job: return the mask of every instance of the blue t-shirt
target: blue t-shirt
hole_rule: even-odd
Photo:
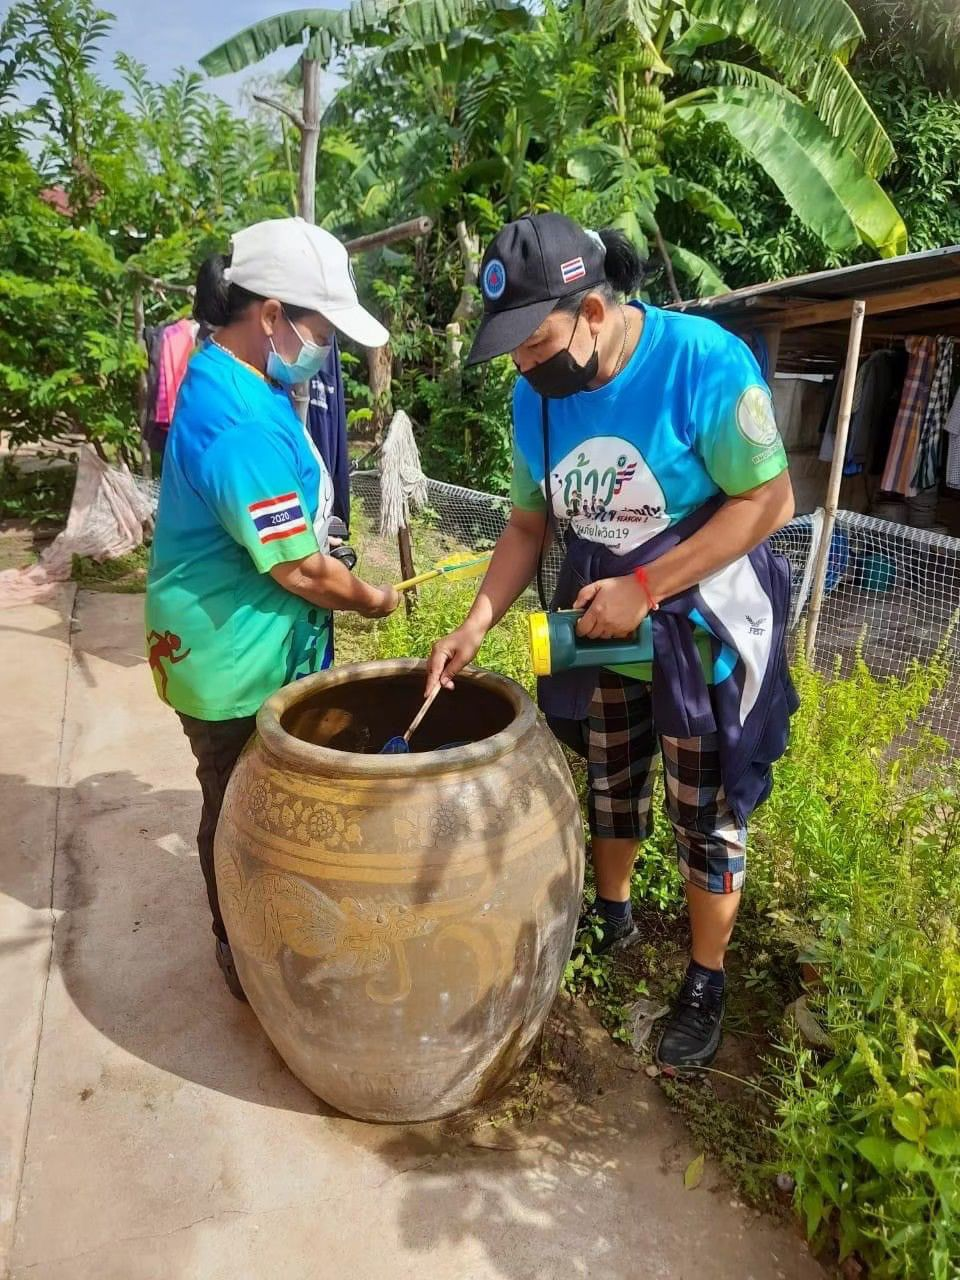
[[[556,518],[569,523],[581,538],[601,543],[618,554],[625,554],[691,513],[716,494],[739,495],[781,474],[788,462],[775,422],[771,397],[753,355],[740,339],[712,321],[635,303],[642,309],[645,323],[636,349],[619,375],[601,387],[549,402],[550,484]],[[514,472],[511,493],[514,504],[526,510],[546,511],[541,400],[525,378],[518,378],[514,394]],[[649,665],[616,668],[638,678],[649,678]]]
[[[326,549],[332,498],[332,483],[318,452],[294,410],[288,393],[211,342],[192,359],[179,395],[165,455],[147,590],[146,613],[147,649],[159,695],[178,710],[200,719],[221,720],[254,714],[267,697],[287,682],[328,666],[333,656],[330,613],[281,588],[268,572],[273,566]]]

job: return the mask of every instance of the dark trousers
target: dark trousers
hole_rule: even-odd
[[[219,906],[214,865],[214,839],[226,788],[237,760],[255,728],[256,716],[220,721],[205,721],[177,712],[197,763],[197,776],[202,792],[202,811],[197,837],[198,851],[213,920],[213,931],[220,940],[227,941],[227,935]]]

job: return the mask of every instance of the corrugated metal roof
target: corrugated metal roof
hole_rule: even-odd
[[[960,244],[888,259],[748,286],[717,296],[691,300],[676,304],[676,309],[733,322],[740,316],[754,324],[764,312],[774,311],[785,301],[834,301],[857,297],[868,298],[872,295],[957,277],[957,298],[960,299]]]

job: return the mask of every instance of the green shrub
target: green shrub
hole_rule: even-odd
[[[794,669],[802,700],[788,754],[778,767],[774,794],[755,819],[748,907],[765,913],[817,965],[823,984],[808,997],[834,1048],[826,1059],[793,1039],[773,1064],[782,1093],[777,1136],[784,1164],[797,1180],[797,1201],[810,1236],[838,1235],[841,1257],[856,1249],[876,1276],[949,1280],[960,1275],[960,906],[960,776],[945,743],[915,725],[917,716],[947,676],[942,653],[925,665],[914,663],[902,678],[876,678],[859,655],[850,676],[823,676],[799,661]]]
[[[477,590],[479,579],[449,582],[429,583],[420,588],[417,607],[408,615],[403,607],[388,618],[376,624],[371,638],[375,656],[381,658],[428,657],[434,641],[455,629],[466,617]],[[525,606],[517,603],[500,623],[489,632],[476,659],[477,664],[515,680],[533,694],[535,681],[531,670]]]

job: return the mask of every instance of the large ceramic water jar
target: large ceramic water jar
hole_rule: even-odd
[[[442,1116],[474,1104],[500,1087],[536,1039],[553,1000],[574,936],[583,875],[583,834],[576,793],[563,755],[525,692],[514,682],[483,671],[467,671],[433,705],[406,756],[377,754],[389,736],[403,732],[422,702],[424,663],[400,660],[340,667],[288,686],[266,702],[228,788],[216,840],[216,870],[222,910],[244,989],[259,1020],[292,1071],[321,1098],[341,1111],[369,1120],[410,1121]]]

